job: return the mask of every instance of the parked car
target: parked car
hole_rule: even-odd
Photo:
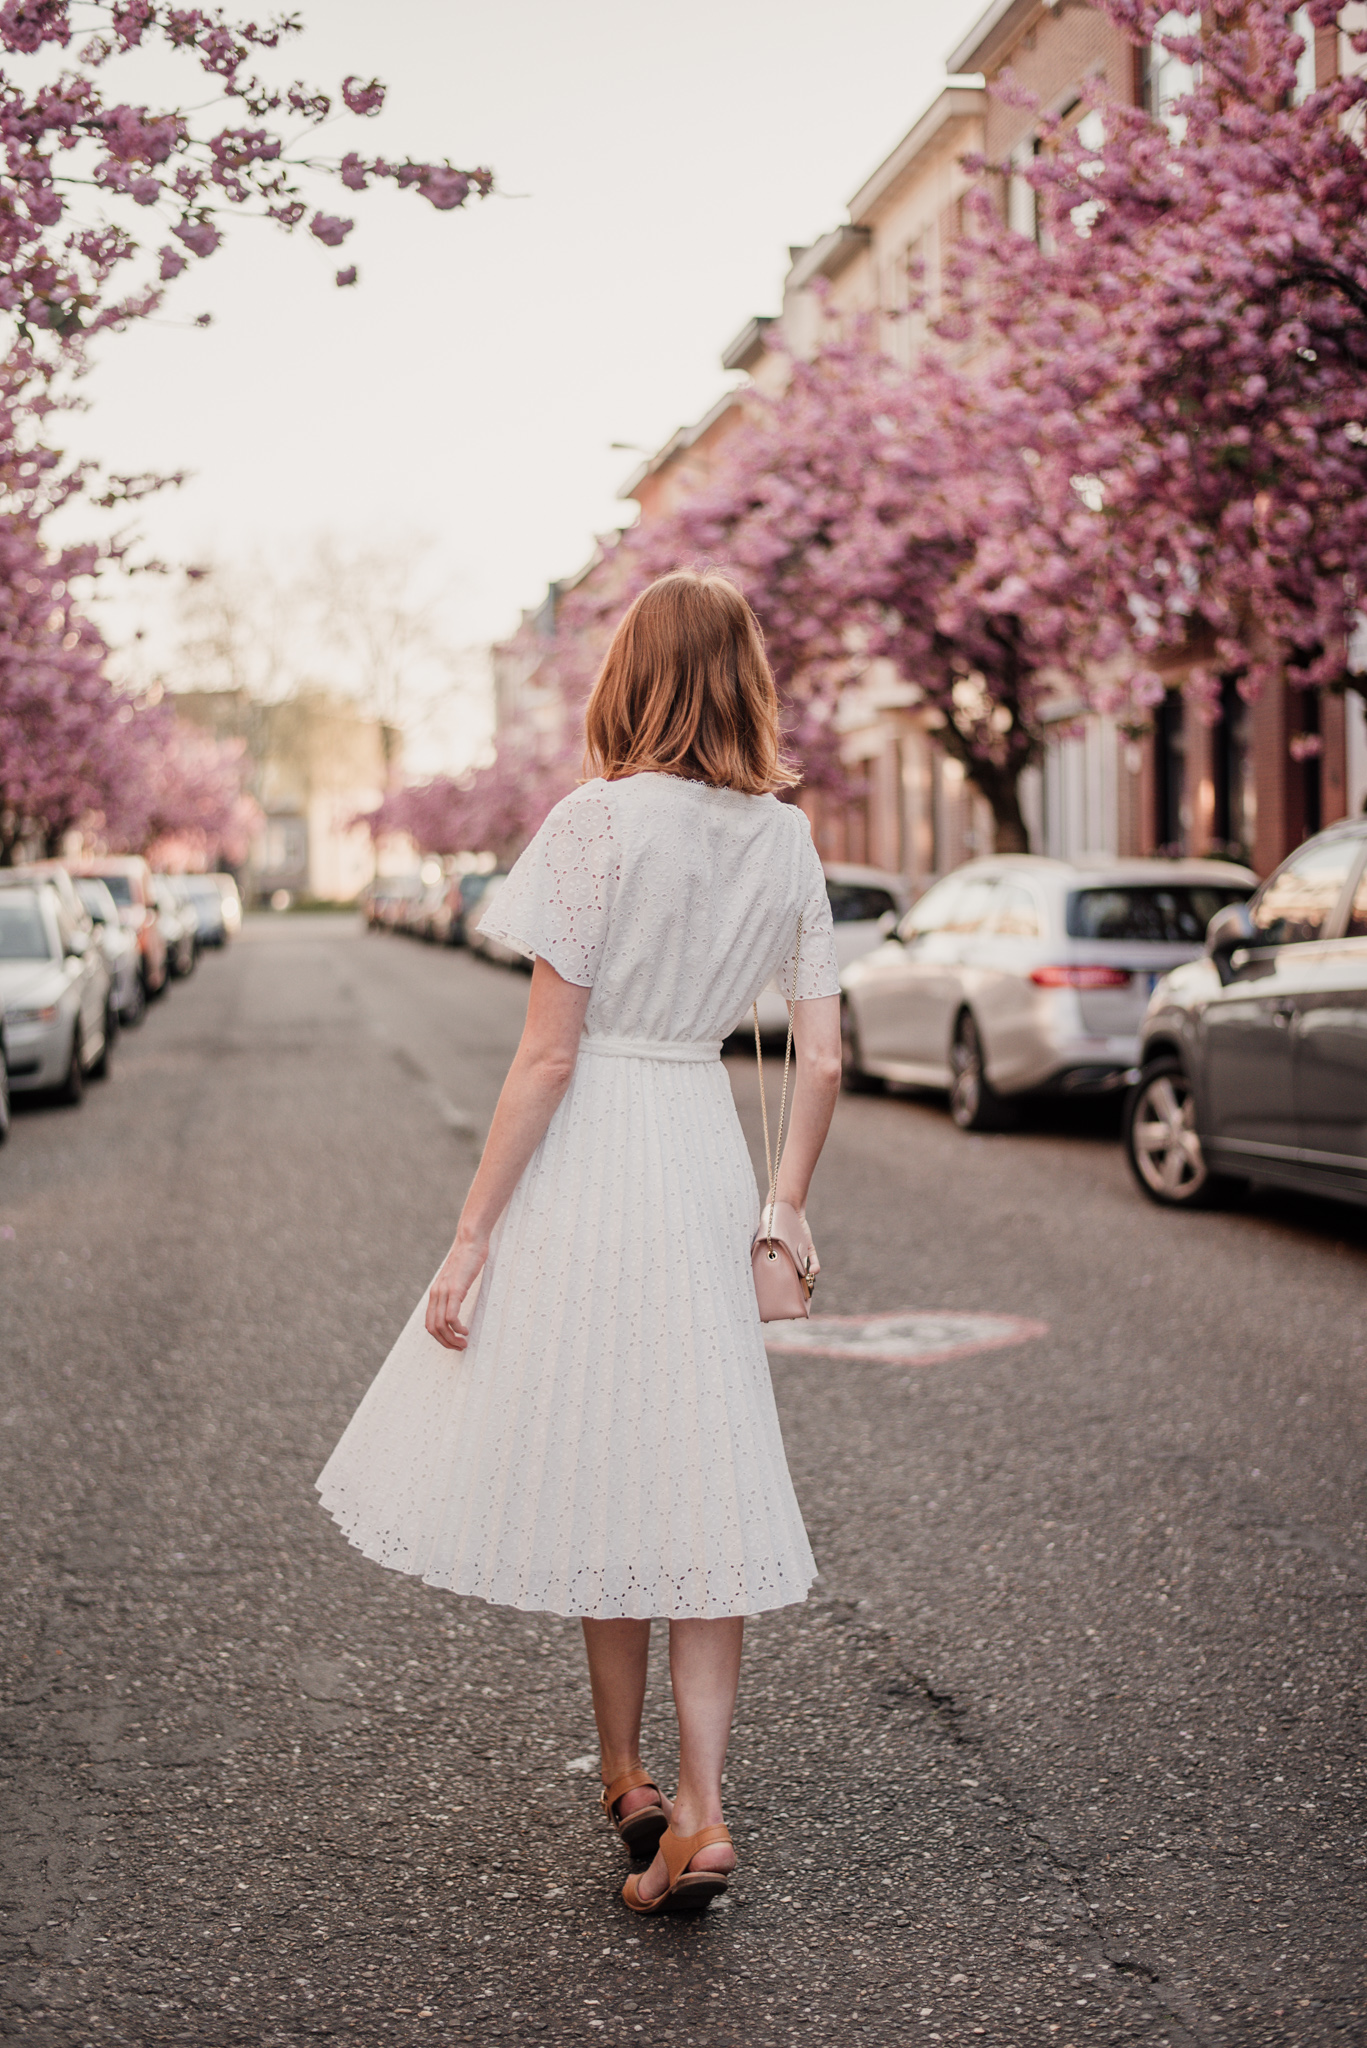
[[[110,1049],[117,1041],[122,1024],[116,983],[121,972],[126,979],[136,980],[137,942],[121,927],[116,908],[106,894],[106,908],[113,911],[112,929],[107,940],[101,923],[96,919],[82,892],[85,883],[76,881],[64,863],[53,859],[22,864],[8,872],[11,879],[43,880],[56,889],[64,928],[87,932],[102,954],[107,972],[105,1032]]]
[[[8,1136],[11,1122],[11,1110],[6,1037],[6,1015],[4,1003],[0,999],[0,1144],[4,1143]]]
[[[104,880],[119,909],[121,920],[133,933],[138,943],[144,990],[149,999],[161,994],[169,978],[165,942],[157,914],[152,875],[148,863],[139,856],[111,856],[67,865],[73,877],[94,876]]]
[[[80,1102],[87,1074],[102,1076],[109,1071],[111,1042],[107,1030],[109,972],[85,911],[74,916],[52,875],[0,874],[0,1001],[5,1011],[5,1041],[9,1084],[14,1093],[53,1089],[68,1103]]]
[[[473,924],[477,921],[486,891],[494,876],[487,873],[466,873],[450,879],[446,891],[447,913],[446,942],[453,946],[469,945]]]
[[[408,904],[421,896],[422,885],[418,875],[376,877],[362,894],[361,901],[368,929],[397,929]]]
[[[74,887],[95,928],[111,977],[110,1004],[120,1026],[132,1028],[142,1021],[146,1010],[146,997],[140,969],[140,955],[135,934],[122,923],[118,907],[106,883],[98,877],[79,876],[74,879]]]
[[[169,971],[176,978],[187,978],[193,971],[198,955],[198,920],[192,905],[177,885],[177,879],[159,873],[152,878],[156,912],[164,940]]]
[[[174,878],[183,899],[187,902],[196,920],[198,946],[221,948],[226,944],[228,936],[224,897],[218,886],[217,878],[206,874],[188,874]]]
[[[220,872],[210,876],[220,894],[226,936],[233,939],[240,933],[242,922],[242,904],[236,880],[231,874]]]
[[[965,1130],[987,1129],[1007,1117],[1013,1099],[1041,1091],[1106,1092],[1123,1086],[1139,1057],[1139,1032],[1151,989],[1172,967],[1199,954],[1208,921],[1223,906],[1246,899],[1257,884],[1252,872],[1225,862],[1080,857],[1072,862],[1022,855],[971,861],[931,887],[878,949],[855,961],[842,975],[842,1028],[845,1086],[856,1091],[888,1080],[949,1091],[952,1119]]]
[[[881,944],[906,909],[909,894],[904,878],[881,870],[857,865],[823,863],[832,912],[837,963],[841,970]],[[761,1032],[769,1036],[787,1032],[788,1006],[775,980],[767,986],[758,999],[758,1016]],[[752,1026],[748,1016],[741,1025],[743,1032]]]
[[[1282,863],[1249,901],[1218,912],[1207,931],[1205,955],[1169,976],[1156,988],[1141,1030],[1142,1069],[1127,1098],[1124,1143],[1142,1192],[1160,1204],[1192,1208],[1215,1199],[1239,1182],[1257,1181],[1367,1204],[1367,818],[1338,825],[1310,840]]]
[[[450,913],[447,901],[449,882],[445,876],[425,885],[420,896],[410,909],[405,927],[410,933],[429,943],[447,943]]]
[[[482,921],[508,877],[496,874],[488,877],[479,901],[475,918],[467,926],[467,943],[471,950],[494,963],[530,972],[532,963],[523,955],[483,932]]]

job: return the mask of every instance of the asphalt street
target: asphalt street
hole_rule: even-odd
[[[593,1725],[577,1624],[485,1608],[380,1571],[355,1555],[314,1503],[312,1480],[444,1251],[522,1019],[525,977],[325,917],[262,918],[156,1007],[79,1110],[24,1108],[0,1157],[0,1640],[0,2036],[37,2044],[421,2044],[454,2041],[658,2042],[724,2048],[806,2043],[1201,2044],[1367,2042],[1366,1667],[1367,1214],[1266,1195],[1222,1214],[1169,1216],[1137,1196],[1106,1120],[1041,1115],[1013,1135],[965,1139],[929,1100],[845,1098],[812,1199],[825,1314],[918,1311],[1028,1318],[1037,1334],[920,1363],[775,1354],[774,1377],[794,1477],[822,1574],[808,1605],[752,1623],[727,1790],[742,1867],[728,1900],[700,1920],[633,1921],[617,1900],[626,1862],[597,1812]],[[668,1779],[671,1739],[662,1656],[655,1660],[645,1756]],[[727,1059],[748,1131],[759,1142],[753,1059]]]

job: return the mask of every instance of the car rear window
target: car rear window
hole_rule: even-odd
[[[1229,884],[1115,886],[1083,890],[1070,895],[1067,906],[1067,931],[1070,938],[1201,945],[1211,916],[1228,903],[1247,900],[1252,889],[1233,881]]]
[[[126,874],[116,873],[103,877],[105,883],[116,903],[130,907],[134,901],[131,880]]]
[[[875,921],[888,912],[896,909],[895,901],[887,890],[874,886],[836,882],[828,878],[826,886],[831,905],[833,922],[837,924],[865,921]]]
[[[36,897],[6,893],[0,895],[0,959],[11,960],[46,959],[50,957],[50,943]]]

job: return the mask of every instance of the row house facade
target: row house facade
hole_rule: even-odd
[[[1264,874],[1303,838],[1367,803],[1367,722],[1359,694],[1307,693],[1283,681],[1248,707],[1230,687],[1213,726],[1189,715],[1182,696],[1183,664],[1174,661],[1167,674],[1168,690],[1146,733],[1130,738],[1096,715],[1080,716],[1078,704],[1059,701],[1046,712],[1047,749],[1032,803],[1032,835],[1042,852],[1065,855],[1087,849],[1134,853],[1218,854],[1242,859]],[[1082,0],[995,0],[949,57],[950,66],[981,74],[987,87],[983,152],[990,162],[1025,166],[1035,153],[1035,112],[989,90],[1008,69],[1049,117],[1084,120],[1083,87],[1099,79],[1111,93],[1159,117],[1188,86],[1189,72],[1160,48],[1135,48],[1104,13]],[[1342,27],[1316,30],[1300,12],[1295,21],[1306,42],[1298,88],[1305,93],[1362,64],[1348,40],[1352,29],[1367,22],[1367,6],[1346,9]],[[1023,233],[1035,233],[1034,192],[1021,176],[1010,179],[1005,200],[1010,223]],[[1318,743],[1318,750],[1298,759],[1291,751],[1293,739]]]
[[[721,356],[737,381],[699,422],[678,430],[622,487],[644,523],[661,516],[706,481],[726,440],[743,418],[747,391],[780,389],[789,357],[813,354],[834,323],[866,322],[893,359],[909,363],[924,342],[945,257],[962,232],[969,158],[1024,167],[1034,153],[1037,115],[990,90],[1008,68],[1050,116],[1086,118],[1082,89],[1093,80],[1158,116],[1185,88],[1187,74],[1161,51],[1138,51],[1089,0],[996,0],[950,56],[948,79],[895,148],[852,197],[844,220],[810,246],[793,248],[779,312],[749,319]],[[1136,735],[1063,695],[1046,706],[1043,760],[1022,779],[1022,802],[1033,850],[1063,858],[1082,852],[1224,854],[1266,872],[1307,835],[1367,804],[1367,724],[1360,695],[1310,694],[1283,684],[1247,707],[1232,689],[1214,726],[1189,715],[1182,695],[1183,667],[1175,662],[1149,730]],[[822,857],[897,871],[917,885],[994,845],[991,811],[936,741],[914,682],[880,661],[843,697],[839,739],[853,794],[838,801],[811,792],[803,798]],[[537,679],[535,642],[552,627],[561,586],[552,585],[540,610],[524,615],[523,634],[495,655],[501,728],[516,718],[554,724],[557,711]],[[1359,63],[1344,31],[1309,29],[1301,82],[1304,91]],[[1034,194],[1024,177],[1008,177],[1002,199],[1012,226],[1034,233]],[[1312,736],[1319,751],[1295,759],[1290,745],[1297,736]]]

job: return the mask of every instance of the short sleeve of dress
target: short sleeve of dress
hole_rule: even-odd
[[[808,883],[802,918],[800,961],[795,927],[793,941],[777,974],[778,986],[785,999],[807,1000],[839,994],[840,987],[831,908],[821,861],[808,836],[804,818],[802,829],[807,840],[804,858],[808,869]]]
[[[479,922],[481,931],[529,957],[544,957],[564,980],[589,988],[595,981],[620,868],[610,806],[602,794],[589,785],[570,794],[554,808],[497,891]]]

